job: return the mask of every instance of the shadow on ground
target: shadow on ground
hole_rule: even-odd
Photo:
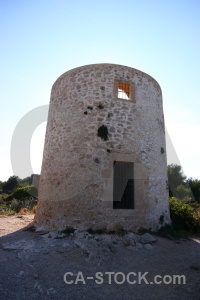
[[[140,246],[133,243],[129,243],[127,237],[123,236],[110,237],[106,235],[99,236],[80,233],[66,237],[53,235],[43,232],[35,232],[24,228],[0,238],[0,300],[55,299],[70,299],[74,300],[85,299],[102,300],[106,299],[121,300],[131,299],[144,300],[175,300],[186,299],[195,300],[200,299],[200,244],[198,239],[177,240],[173,241],[168,239],[160,238],[149,247]],[[186,284],[172,283],[173,275],[185,275]],[[156,275],[161,276],[156,279],[161,282],[164,276],[167,283],[155,284],[154,279]],[[72,272],[65,278],[70,284],[64,283],[64,276],[65,272]],[[135,279],[138,283],[133,283]],[[114,272],[109,274],[105,272]]]

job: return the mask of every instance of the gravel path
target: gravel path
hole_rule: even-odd
[[[145,241],[144,237],[132,234],[123,236],[111,235],[91,235],[77,231],[76,233],[70,236],[58,235],[57,233],[35,232],[24,228],[33,221],[33,214],[19,217],[0,217],[0,265],[1,269],[0,276],[0,300],[55,299],[62,299],[123,300],[129,299],[144,300],[187,300],[200,300],[200,239],[196,238],[178,241],[155,237],[157,241]],[[173,284],[168,282],[173,279],[173,275],[185,275],[186,284]],[[169,284],[155,284],[154,278],[157,274],[157,281],[166,280]],[[65,272],[70,272],[66,277],[67,282],[74,281],[70,284],[64,283],[64,276]]]

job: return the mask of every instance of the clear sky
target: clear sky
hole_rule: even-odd
[[[17,124],[26,113],[35,108],[49,103],[51,88],[54,82],[62,73],[79,66],[96,63],[112,63],[126,65],[140,70],[150,75],[158,81],[162,89],[166,127],[186,176],[200,179],[200,141],[199,137],[200,125],[200,0],[194,0],[93,0],[0,0],[0,24],[1,32],[0,63],[1,67],[0,78],[0,99],[1,103],[0,112],[0,180],[7,180],[9,176],[13,175],[10,156],[10,147],[13,133]],[[34,173],[40,173],[46,123],[42,123],[34,132],[31,144],[31,160]]]

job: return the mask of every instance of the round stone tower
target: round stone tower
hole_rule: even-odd
[[[168,196],[165,131],[161,89],[157,82],[150,76],[138,70],[124,66],[112,64],[95,64],[81,67],[68,71],[58,78],[52,89],[45,140],[42,168],[40,181],[38,205],[35,218],[36,225],[49,229],[64,229],[68,227],[83,229],[102,229],[113,230],[122,229],[135,231],[142,227],[156,229],[160,226],[170,222]]]

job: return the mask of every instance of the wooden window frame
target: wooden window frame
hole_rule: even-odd
[[[117,79],[114,82],[114,98],[119,100],[132,102],[135,103],[136,103],[135,88],[135,83],[128,81]],[[129,90],[130,96],[129,94],[129,99],[121,98],[118,96],[118,90],[119,84],[122,84],[129,85]]]
[[[118,98],[121,98],[126,100],[130,100],[130,84],[129,84],[122,82],[118,82]]]

